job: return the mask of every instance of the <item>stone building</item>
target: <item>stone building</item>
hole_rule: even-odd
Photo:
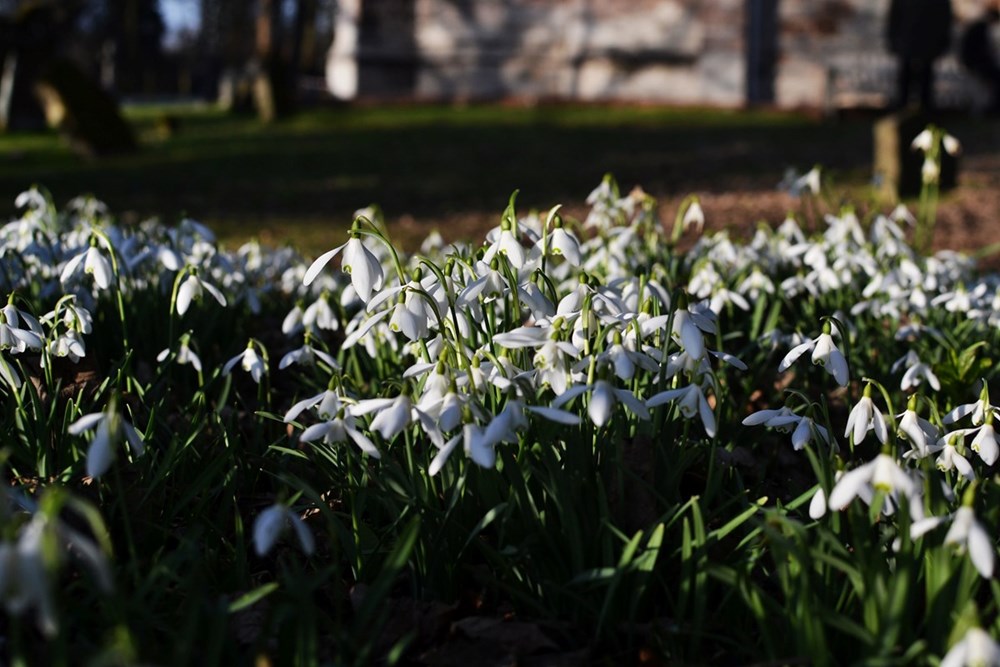
[[[327,71],[331,92],[338,97],[394,98],[440,100],[484,100],[489,99],[623,101],[713,105],[735,107],[751,104],[819,108],[884,105],[890,101],[896,64],[884,46],[889,0],[341,0]],[[966,106],[977,102],[977,87],[950,56],[937,61],[937,96],[943,106]],[[986,0],[953,0],[955,43],[963,24],[979,15]]]

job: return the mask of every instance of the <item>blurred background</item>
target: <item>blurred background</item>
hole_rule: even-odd
[[[626,192],[638,184],[661,199],[668,219],[681,197],[698,192],[713,225],[746,229],[764,217],[776,222],[798,201],[778,184],[818,163],[837,195],[879,203],[873,124],[891,110],[900,113],[899,74],[903,55],[887,41],[892,0],[61,0],[0,0],[0,217],[13,218],[15,194],[34,184],[46,186],[59,206],[80,193],[93,193],[127,222],[157,215],[169,222],[187,214],[216,227],[227,241],[257,236],[271,243],[293,242],[312,252],[340,238],[355,209],[377,202],[405,244],[438,226],[451,238],[477,233],[495,222],[511,191],[519,188],[524,209],[563,203],[571,213],[583,210],[585,196],[611,171]],[[946,125],[965,145],[955,186],[942,209],[949,241],[974,245],[1000,205],[1000,138],[994,128],[995,81],[967,64],[963,43],[977,25],[991,47],[997,32],[985,0],[953,0],[941,26],[948,43],[931,57],[933,106],[919,113]],[[942,6],[939,0],[909,0],[910,6]]]

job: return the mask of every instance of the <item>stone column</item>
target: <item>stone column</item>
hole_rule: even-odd
[[[358,67],[358,49],[360,38],[361,0],[338,0],[334,28],[333,42],[327,55],[326,68],[326,80],[329,91],[336,98],[342,100],[352,100],[357,96],[359,84]]]

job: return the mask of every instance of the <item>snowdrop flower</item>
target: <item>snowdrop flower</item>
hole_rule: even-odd
[[[588,404],[588,415],[593,423],[599,427],[607,423],[610,419],[616,403],[621,403],[637,416],[642,419],[649,419],[648,408],[629,390],[615,387],[605,380],[598,380],[592,385],[576,385],[568,389],[552,402],[551,407],[559,408],[577,396],[589,391],[591,392],[590,400]]]
[[[682,219],[682,228],[685,232],[693,226],[698,233],[703,229],[705,221],[705,215],[699,199],[694,198],[688,206]]]
[[[891,372],[895,373],[905,366],[907,369],[902,378],[900,386],[903,391],[907,392],[919,386],[924,378],[935,391],[940,390],[940,382],[927,363],[922,362],[913,350],[909,350],[906,355],[897,360],[891,367]]]
[[[714,414],[700,386],[695,383],[682,388],[660,392],[650,397],[646,402],[646,408],[652,408],[676,400],[682,415],[687,419],[691,419],[698,415],[707,435],[711,438],[715,437],[717,427]]]
[[[262,511],[255,520],[253,528],[253,539],[255,550],[258,556],[265,556],[273,547],[284,530],[290,525],[295,533],[302,551],[307,555],[311,555],[315,550],[315,544],[313,536],[301,518],[288,507],[281,503],[277,503]]]
[[[223,308],[227,305],[227,301],[219,289],[213,285],[201,279],[193,269],[177,290],[176,304],[175,304],[177,315],[183,315],[187,312],[193,300],[200,300],[206,290]]]
[[[886,444],[888,437],[888,432],[883,415],[876,407],[871,397],[872,386],[869,382],[865,387],[863,396],[854,407],[850,413],[844,435],[846,437],[851,436],[855,445],[863,441],[868,431],[874,430],[876,437],[881,443]]]
[[[976,480],[976,475],[970,463],[963,455],[959,453],[955,443],[960,442],[962,434],[961,432],[957,434],[948,434],[939,441],[939,445],[935,446],[935,450],[941,452],[935,462],[938,469],[942,471],[958,470],[958,472],[970,481]]]
[[[428,474],[434,477],[441,469],[460,442],[468,458],[478,465],[485,468],[495,467],[496,459],[495,447],[498,441],[489,437],[481,426],[473,424],[465,424],[461,433],[453,437],[442,445],[438,445],[439,450],[428,468]]]
[[[264,374],[267,370],[265,363],[257,353],[256,348],[260,343],[252,339],[247,344],[246,349],[226,362],[222,372],[224,376],[230,373],[237,363],[240,363],[242,368],[251,375],[254,382],[259,384]]]
[[[968,415],[972,414],[972,423],[977,426],[983,424],[986,419],[986,415],[991,413],[995,416],[1000,415],[1000,410],[990,404],[988,390],[988,386],[983,379],[979,399],[973,403],[963,404],[958,406],[945,415],[942,420],[944,424],[951,424]]]
[[[36,319],[27,313],[16,308],[12,303],[9,303],[0,310],[0,350],[11,350],[12,354],[22,353],[28,350],[39,350],[44,347],[43,332],[40,325]],[[22,320],[24,320],[25,327],[20,326]]]
[[[303,283],[306,287],[311,284],[334,256],[343,251],[341,266],[343,271],[350,274],[352,284],[360,299],[367,304],[373,293],[381,288],[383,281],[383,271],[381,263],[375,255],[361,242],[357,232],[352,231],[350,239],[345,243],[321,255],[308,268],[303,278]]]
[[[889,454],[883,452],[873,460],[855,469],[846,472],[834,486],[830,494],[828,504],[829,508],[838,511],[845,509],[855,497],[873,498],[876,491],[883,491],[895,504],[899,493],[911,497],[917,490],[916,485],[910,477]]]
[[[945,133],[942,138],[942,145],[947,154],[954,156],[957,155],[961,152],[961,145],[958,139],[949,134]]]
[[[100,289],[108,289],[113,279],[113,273],[111,264],[107,258],[99,251],[95,245],[90,245],[87,250],[73,257],[64,267],[60,275],[60,282],[67,283],[82,265],[85,274],[93,275],[96,286]]]
[[[806,352],[811,350],[813,363],[822,366],[836,381],[841,386],[846,386],[849,379],[848,363],[842,352],[838,349],[831,336],[831,328],[829,323],[825,323],[823,332],[815,339],[807,341],[792,348],[781,361],[778,368],[778,372],[784,372],[801,356]]]
[[[357,429],[355,417],[350,405],[345,405],[335,391],[327,390],[319,394],[302,400],[291,407],[284,417],[286,423],[291,422],[306,409],[317,407],[316,413],[323,421],[306,428],[298,439],[303,442],[310,442],[320,440],[328,444],[334,444],[351,440],[366,454],[375,458],[380,458],[380,453],[371,440]]]
[[[971,447],[987,465],[993,465],[1000,456],[1000,445],[993,424],[992,412],[987,417],[985,423],[977,429],[968,429],[966,433],[978,432],[971,443]]]
[[[573,266],[580,266],[582,262],[582,258],[579,239],[569,231],[564,228],[561,223],[557,223],[556,227],[550,232],[548,242],[548,251],[555,255],[560,255],[565,258],[567,262]]]
[[[919,150],[925,153],[932,149],[934,140],[934,134],[931,128],[928,127],[919,133],[911,142],[911,150]]]
[[[69,434],[78,435],[92,429],[95,433],[87,452],[87,475],[92,478],[97,478],[107,471],[115,455],[115,449],[124,438],[137,456],[142,454],[144,449],[143,439],[135,429],[117,410],[116,401],[112,400],[104,412],[92,413],[82,416],[68,427]]]
[[[340,366],[332,356],[322,350],[317,349],[310,345],[308,341],[309,337],[307,334],[307,342],[299,348],[290,351],[283,356],[279,363],[279,369],[283,370],[293,364],[299,364],[307,366],[314,366],[317,358],[321,360],[334,371],[340,371]]]
[[[1000,644],[993,640],[989,634],[980,628],[976,627],[971,627],[959,642],[952,646],[940,663],[940,667],[991,667],[1000,666]]]
[[[955,513],[952,523],[944,540],[944,544],[954,546],[961,552],[968,552],[969,556],[977,570],[984,578],[991,578],[994,570],[995,556],[992,539],[982,525],[976,518],[971,506],[963,504]]]
[[[182,336],[176,358],[177,363],[182,365],[189,364],[199,373],[202,371],[202,365],[199,357],[190,347],[190,332]],[[156,358],[158,362],[163,362],[170,356],[171,348],[166,348],[158,354]]]
[[[897,432],[898,436],[910,442],[912,449],[904,454],[904,458],[923,458],[931,454],[930,444],[936,441],[938,437],[937,428],[917,414],[917,395],[912,395],[908,401],[907,408],[902,414],[898,415],[900,420]]]

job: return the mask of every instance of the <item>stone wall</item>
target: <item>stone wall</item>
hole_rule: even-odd
[[[493,99],[503,97],[601,100],[622,99],[687,103],[706,102],[727,105],[739,104],[743,100],[744,78],[742,55],[742,0],[410,0],[413,41],[407,45],[401,36],[398,6],[408,0],[368,0],[359,55],[362,72],[361,95],[403,95],[421,98]],[[404,69],[413,82],[407,91],[391,84],[385,72],[395,69],[397,84]]]
[[[362,0],[357,53],[360,96],[471,100],[506,98],[650,101],[669,103],[741,106],[750,98],[784,107],[884,105],[892,89],[895,64],[885,47],[885,23],[890,0]],[[969,83],[952,57],[939,62],[939,85],[949,102],[964,103]],[[773,33],[755,41],[746,37],[751,7],[768,8]],[[954,0],[956,41],[964,23],[978,15],[987,0]]]

